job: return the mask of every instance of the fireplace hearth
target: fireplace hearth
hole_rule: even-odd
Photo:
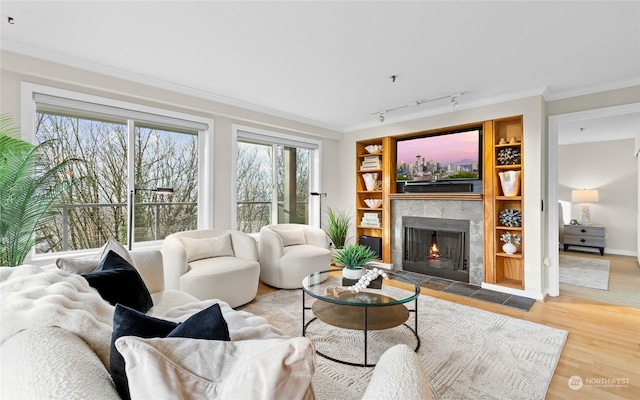
[[[470,220],[438,218],[412,217],[402,216],[403,245],[403,257],[402,266],[403,270],[469,283],[469,240]]]

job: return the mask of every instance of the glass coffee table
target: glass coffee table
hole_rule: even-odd
[[[302,284],[302,336],[305,336],[311,323],[318,320],[332,326],[345,329],[362,331],[364,340],[364,358],[362,363],[346,361],[336,357],[332,357],[316,349],[317,354],[327,359],[347,365],[370,367],[376,365],[368,363],[368,348],[369,332],[376,330],[385,330],[403,325],[415,336],[416,342],[415,352],[420,348],[420,339],[417,333],[418,329],[418,299],[420,292],[420,285],[411,278],[386,270],[388,278],[383,280],[381,287],[377,289],[367,288],[357,293],[347,290],[342,284],[342,274],[340,269],[335,269],[314,273],[304,278]],[[309,308],[306,303],[307,295],[317,299]],[[314,316],[311,320],[306,321],[306,313],[309,309],[313,312]],[[412,312],[414,319],[413,328],[406,323]],[[413,309],[409,309],[404,305],[413,301]]]

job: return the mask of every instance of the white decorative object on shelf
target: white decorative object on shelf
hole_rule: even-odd
[[[500,240],[506,243],[502,247],[503,251],[507,254],[514,254],[517,250],[517,246],[516,248],[515,244],[521,244],[521,236],[517,234],[513,234],[510,232],[506,232],[501,235]]]
[[[381,206],[382,204],[382,200],[380,199],[365,199],[364,202],[369,208],[377,208]]]
[[[498,173],[500,180],[503,193],[504,196],[517,196],[519,189],[519,179],[520,171],[511,170],[513,171],[504,171]]]
[[[373,191],[375,190],[376,182],[378,174],[376,173],[366,173],[362,175],[365,185],[367,191]]]
[[[510,243],[505,243],[502,247],[503,251],[507,254],[515,254],[516,250],[517,252],[517,248],[514,244]]]
[[[367,152],[372,154],[381,152],[383,147],[381,146],[383,145],[369,145],[365,147],[365,149]]]

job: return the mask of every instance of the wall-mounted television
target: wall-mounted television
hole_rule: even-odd
[[[482,127],[474,127],[469,129],[432,133],[427,133],[409,137],[398,138],[396,142],[397,182],[409,185],[418,183],[425,184],[447,183],[466,181],[474,183],[473,187],[479,187],[482,177]]]

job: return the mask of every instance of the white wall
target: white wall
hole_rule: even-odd
[[[321,191],[331,194],[338,192],[339,182],[333,179],[337,173],[334,158],[338,141],[343,137],[341,133],[290,120],[219,103],[199,97],[158,88],[75,68],[5,51],[0,53],[0,113],[11,115],[18,125],[21,117],[20,101],[20,86],[22,81],[60,88],[93,95],[212,118],[214,123],[214,228],[230,228],[231,191],[234,186],[229,172],[232,156],[232,124],[236,123],[282,133],[321,140],[323,148],[323,158],[321,162],[322,178]],[[335,198],[328,197],[323,203],[323,209]]]
[[[640,199],[640,128],[636,135],[635,139],[634,154],[636,158],[638,175],[638,187],[637,194],[639,201]],[[637,248],[636,246],[638,264],[640,264],[640,235],[636,230],[637,236]],[[640,227],[640,201],[637,205],[637,212],[638,216],[637,221],[637,227]]]
[[[558,146],[558,196],[561,201],[571,201],[571,189],[599,189],[599,203],[588,204],[593,225],[604,225],[607,236],[604,252],[627,255],[635,255],[637,243],[638,197],[638,173],[637,164],[634,154],[634,139],[563,145]],[[572,204],[569,218],[580,219],[581,204]]]

